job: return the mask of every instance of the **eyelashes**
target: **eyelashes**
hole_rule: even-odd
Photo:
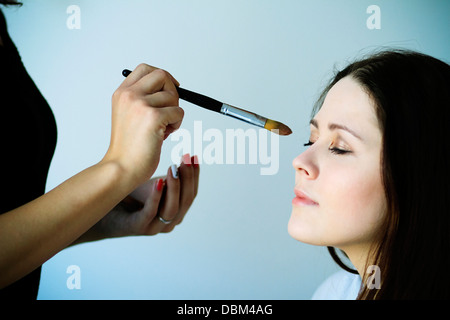
[[[342,155],[351,153],[351,151],[347,150],[345,150],[337,148],[333,148],[329,149],[332,153],[340,155]]]
[[[352,151],[341,149],[334,147],[328,149],[331,153],[339,155],[342,155],[351,153]],[[314,142],[309,141],[303,145],[306,147],[308,147],[314,144]]]

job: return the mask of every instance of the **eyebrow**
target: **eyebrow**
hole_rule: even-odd
[[[363,141],[363,139],[355,132],[346,126],[334,123],[329,123],[328,125],[328,129],[332,131],[332,130],[336,130],[339,129],[344,130],[348,132],[360,140]],[[319,126],[317,120],[313,119],[309,123],[318,129],[319,129]]]

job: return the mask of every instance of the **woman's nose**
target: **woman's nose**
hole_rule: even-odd
[[[317,176],[319,171],[318,169],[317,162],[313,153],[312,150],[308,149],[299,155],[293,160],[292,164],[297,173],[298,173],[308,179],[315,179]]]

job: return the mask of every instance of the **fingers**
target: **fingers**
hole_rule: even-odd
[[[146,102],[151,106],[157,108],[159,108],[171,106],[179,106],[179,100],[178,93],[174,94],[166,91],[160,91],[150,95],[146,95],[145,98]]]
[[[122,86],[128,87],[136,83],[140,79],[156,70],[161,70],[147,64],[140,64],[126,77],[122,84]],[[170,79],[176,86],[180,85],[178,81],[169,73],[165,71],[162,70]]]
[[[148,74],[157,69],[158,68],[145,64],[139,64],[124,80],[121,86],[128,87],[134,84],[135,83],[144,76]]]
[[[184,116],[184,112],[178,105],[178,95],[175,85],[179,83],[167,72],[145,64],[141,64],[134,71],[130,73],[119,88],[114,93],[112,99],[112,108],[111,135],[110,146],[102,161],[113,161],[121,163],[126,174],[132,177],[134,185],[141,184],[150,178],[158,166],[162,144],[165,139],[173,132],[179,128]]]
[[[197,156],[190,157],[188,154],[182,157],[182,162],[177,170],[172,167],[168,169],[167,177],[165,182],[164,189],[158,208],[157,207],[158,214],[154,216],[146,231],[146,235],[154,235],[161,232],[169,232],[182,221],[193,202],[197,194],[198,189],[199,171],[199,166]]]
[[[193,159],[194,178],[194,198],[196,197],[198,193],[199,181],[200,167],[199,163],[198,158],[197,156],[194,156]]]
[[[134,71],[129,74],[127,78],[123,82],[121,87],[135,90],[147,95],[147,98],[153,98],[148,101],[152,107],[162,107],[170,105],[174,106],[178,106],[178,93],[175,86],[179,86],[178,82],[171,74],[164,70],[160,69],[144,64],[140,64]],[[158,95],[158,93],[163,93],[163,95]],[[161,101],[163,101],[164,105],[161,105]]]
[[[171,106],[179,106],[179,99],[178,92],[175,86],[179,86],[178,81],[171,75],[167,71],[144,64],[140,64],[134,71],[130,73],[120,86],[120,91],[126,90],[132,92],[136,96],[141,96],[147,102],[149,106],[157,108]]]
[[[144,92],[148,94],[152,94],[160,91],[164,91],[172,94],[178,98],[178,93],[175,87],[175,85],[170,76],[169,73],[161,69],[156,69],[150,73],[145,75],[136,82],[133,86],[138,88]]]
[[[154,111],[149,112],[150,118],[158,118],[162,121],[155,121],[156,126],[164,131],[159,133],[161,137],[165,138],[180,127],[184,116],[184,111],[179,106],[179,97],[174,82],[178,83],[168,72],[145,64],[141,64],[126,78],[131,77],[130,83],[133,83],[133,88],[127,88],[136,95],[140,96],[147,106],[155,108]]]
[[[177,170],[176,165],[172,166],[174,167],[169,167],[166,180],[165,196],[160,206],[159,212],[159,216],[164,220],[160,222],[167,221],[173,221],[176,217],[179,211],[180,186],[180,181]]]
[[[180,179],[182,184],[181,188],[180,201],[180,211],[184,215],[188,210],[197,194],[198,187],[199,169],[198,159],[197,156],[190,157],[189,154],[183,156],[182,163],[179,169],[180,173]]]
[[[163,178],[151,179],[144,187],[138,189],[140,190],[133,195],[138,199],[145,196],[145,203],[143,208],[138,216],[138,220],[136,224],[141,227],[137,234],[144,234],[151,235],[156,234],[160,231],[154,228],[153,223],[158,212],[158,208],[162,198],[163,192],[164,182]],[[140,193],[145,193],[145,195],[143,194]]]
[[[163,185],[162,195],[159,204],[160,205],[156,204],[154,208],[156,210],[157,214],[153,216],[152,221],[148,225],[146,232],[147,235],[155,235],[163,231],[167,227],[172,224],[176,217],[179,212],[180,183],[178,172],[175,164],[175,168],[169,167],[167,175]],[[171,231],[175,225],[170,229]]]
[[[198,191],[199,175],[200,170],[197,156],[189,157],[191,155],[187,154],[183,156],[181,164],[178,170],[180,178],[180,188],[179,207],[179,211],[172,224],[166,227],[162,232],[170,232],[176,225],[181,223],[193,202],[196,196]]]
[[[168,126],[175,130],[179,128],[182,122],[184,115],[184,110],[179,107],[173,106],[171,107],[167,107],[159,109],[158,110],[159,116],[160,114],[162,124],[167,127]]]
[[[157,183],[159,179],[163,179],[166,177],[160,176],[159,177],[155,177],[150,180],[147,181],[141,185],[130,194],[131,197],[144,204],[145,204],[148,199],[149,195],[155,190],[157,189],[156,187],[156,183]],[[160,196],[157,197],[160,198]]]

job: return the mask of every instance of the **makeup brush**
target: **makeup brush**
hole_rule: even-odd
[[[292,132],[289,127],[280,122],[269,119],[249,111],[232,106],[209,97],[180,87],[177,87],[179,98],[209,110],[223,114],[268,130],[281,135],[290,135]],[[132,72],[126,69],[121,72],[125,78]]]

